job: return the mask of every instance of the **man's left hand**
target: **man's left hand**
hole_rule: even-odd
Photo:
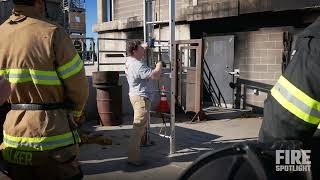
[[[143,49],[148,49],[149,47],[147,43],[143,43],[142,45],[141,43],[141,47],[145,48]]]

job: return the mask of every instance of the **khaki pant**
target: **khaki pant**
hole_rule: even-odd
[[[149,117],[150,109],[150,104],[151,106],[150,100],[144,97],[138,96],[131,96],[130,99],[134,112],[134,118],[132,134],[131,134],[128,151],[128,161],[132,162],[136,162],[140,160],[140,147],[141,139],[145,132],[147,124],[149,120],[150,116]]]

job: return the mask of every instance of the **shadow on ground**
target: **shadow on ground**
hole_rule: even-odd
[[[104,135],[113,139],[113,145],[108,146],[94,145],[85,145],[81,146],[80,160],[83,171],[85,175],[90,175],[108,173],[117,171],[128,172],[127,173],[147,170],[165,166],[173,163],[181,169],[185,169],[187,166],[201,155],[209,151],[216,150],[234,143],[234,141],[242,141],[246,139],[237,139],[225,141],[216,141],[220,136],[182,127],[176,126],[176,154],[168,156],[169,150],[169,140],[155,135],[150,135],[151,139],[154,143],[154,145],[147,147],[141,147],[141,153],[142,157],[146,162],[145,166],[135,167],[127,164],[126,151],[127,153],[127,146],[131,131],[131,126],[122,126],[123,129],[116,129],[100,130],[99,133],[103,133]],[[159,132],[161,127],[154,127],[150,129],[153,132]]]

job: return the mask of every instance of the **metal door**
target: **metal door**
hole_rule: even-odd
[[[176,45],[178,52],[179,56],[177,64],[178,73],[177,74],[178,78],[177,79],[177,96],[178,104],[187,112],[192,112],[199,113],[201,110],[201,104],[202,98],[201,89],[202,72],[201,74],[202,66],[202,60],[203,56],[202,51],[202,39],[193,39],[191,40],[186,40],[176,41]]]
[[[217,83],[218,87],[214,87],[216,92],[220,91],[227,104],[227,107],[232,107],[234,96],[233,89],[229,85],[230,82],[233,82],[233,76],[228,73],[234,71],[234,36],[230,35],[231,36],[222,36],[208,37],[204,38],[204,47],[205,45],[204,59],[208,65],[208,70],[210,70]],[[213,81],[208,83],[214,83]]]

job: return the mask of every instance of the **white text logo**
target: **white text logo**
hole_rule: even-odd
[[[276,171],[310,171],[311,169],[311,163],[310,158],[311,150],[276,150]]]

